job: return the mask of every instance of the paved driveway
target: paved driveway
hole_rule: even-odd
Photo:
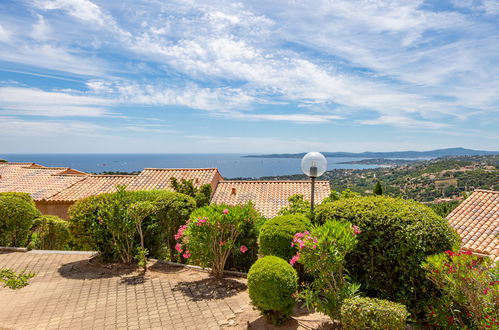
[[[0,287],[0,328],[13,329],[200,329],[219,329],[228,326],[236,328],[246,328],[246,324],[237,324],[236,317],[241,312],[251,310],[244,279],[227,279],[222,282],[218,282],[202,272],[158,263],[150,265],[152,269],[145,278],[132,269],[121,266],[107,267],[90,260],[90,254],[54,253],[32,251],[27,253],[14,252],[8,253],[0,253],[0,268],[8,268],[18,271],[25,269],[36,274],[27,287],[17,290]]]

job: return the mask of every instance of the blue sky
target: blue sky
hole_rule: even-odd
[[[128,1],[80,0],[1,0],[0,5],[0,152],[5,153],[72,153],[83,152],[134,153],[250,153],[320,151],[358,151],[423,150],[458,146],[499,151],[499,0],[405,1],[304,0],[286,1],[132,0]]]

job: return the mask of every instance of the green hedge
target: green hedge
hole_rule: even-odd
[[[320,224],[330,219],[349,222],[360,227],[361,233],[357,236],[359,242],[354,250],[347,255],[347,268],[353,280],[361,284],[362,291],[368,295],[404,303],[412,308],[423,301],[428,293],[429,282],[425,278],[425,274],[419,265],[430,255],[452,249],[459,243],[459,238],[446,220],[436,214],[429,208],[415,201],[398,199],[380,196],[364,197],[342,199],[321,205],[317,208],[316,219]]]
[[[382,329],[401,330],[405,329],[406,320],[409,315],[408,311],[404,305],[385,300],[372,298],[362,298],[358,297],[345,300],[341,308],[341,321],[344,329]]]
[[[33,249],[54,250],[65,250],[69,249],[70,237],[69,228],[69,224],[68,222],[53,215],[43,215],[34,220],[34,222],[31,231],[31,240],[29,247]]]
[[[19,193],[2,193],[0,196],[0,246],[7,246],[22,247],[26,246],[29,238],[30,230],[33,224],[34,219],[40,216],[40,213],[36,208],[29,194]]]
[[[249,295],[252,302],[268,320],[277,325],[282,323],[290,317],[295,301],[292,295],[295,293],[298,287],[298,276],[294,268],[287,262],[279,257],[271,256],[267,256],[256,261],[250,269],[248,275],[248,285]]]
[[[130,205],[136,202],[149,201],[153,203],[156,210],[142,221],[142,228],[145,238],[145,247],[149,250],[149,257],[161,258],[174,255],[173,233],[178,229],[178,224],[185,220],[195,207],[195,202],[193,198],[182,194],[168,191],[124,191],[122,187],[117,193],[104,194],[96,196],[92,196],[77,202],[70,209],[70,231],[77,248],[87,250],[95,250],[100,251],[103,257],[111,261],[117,261],[130,262],[129,254],[139,246],[139,236],[135,227],[135,223],[128,211]]]
[[[261,229],[259,236],[259,253],[263,256],[270,255],[277,256],[285,260],[289,261],[296,252],[297,248],[291,246],[293,239],[293,237],[296,233],[305,231],[311,227],[311,222],[305,215],[299,214],[293,215],[284,215],[273,218],[265,222]]]

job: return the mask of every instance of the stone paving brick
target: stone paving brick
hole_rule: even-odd
[[[37,273],[28,286],[19,290],[0,288],[0,329],[217,329],[232,322],[244,308],[251,309],[244,279],[231,279],[221,282],[211,278],[206,273],[158,263],[150,266],[151,271],[143,278],[134,270],[125,267],[111,268],[89,261],[89,255],[76,254],[0,252],[0,268],[8,268],[18,271],[25,271]],[[243,325],[235,324],[237,328],[247,328]]]

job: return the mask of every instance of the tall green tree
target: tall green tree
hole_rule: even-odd
[[[380,181],[377,181],[374,187],[373,191],[373,195],[383,195],[383,189],[381,184]]]

